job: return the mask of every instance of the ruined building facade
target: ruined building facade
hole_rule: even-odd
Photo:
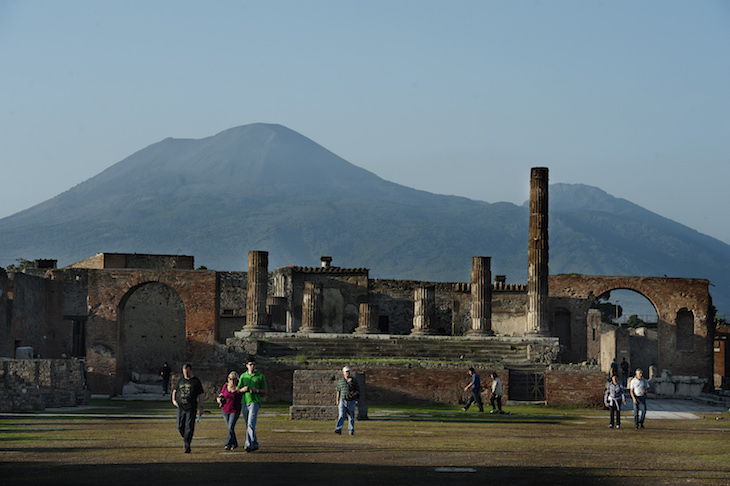
[[[414,339],[431,339],[440,335],[484,342],[509,338],[546,339],[559,349],[552,360],[573,363],[595,360],[605,366],[607,358],[626,356],[634,367],[668,369],[675,375],[692,375],[712,382],[712,309],[707,280],[642,277],[612,277],[548,274],[547,168],[535,168],[531,175],[530,236],[527,285],[506,284],[504,276],[491,276],[489,256],[473,256],[471,275],[462,282],[433,282],[373,279],[366,268],[342,268],[332,265],[331,257],[322,257],[321,266],[269,268],[267,251],[249,251],[247,272],[195,270],[192,256],[103,253],[59,270],[45,261],[40,269],[9,275],[0,268],[0,356],[13,358],[18,347],[31,346],[42,358],[83,357],[88,366],[88,385],[92,393],[118,394],[131,373],[157,373],[162,362],[179,363],[188,360],[224,360],[228,338],[269,333],[302,337],[333,334],[409,336]],[[614,289],[632,289],[650,299],[660,319],[652,345],[632,345],[631,339],[608,333],[596,322],[591,307],[599,295]]]

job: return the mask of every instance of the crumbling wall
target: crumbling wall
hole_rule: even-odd
[[[415,290],[421,286],[435,286],[435,321],[434,328],[437,334],[452,335],[454,317],[453,313],[455,292],[453,283],[439,283],[405,280],[370,279],[370,286],[369,303],[378,305],[380,316],[387,317],[388,329],[381,329],[382,333],[406,335],[410,334],[413,327]],[[463,301],[457,301],[461,303],[458,312],[468,312],[470,317],[470,306],[463,305]],[[462,316],[459,321],[468,322]],[[454,331],[459,333],[459,328]]]
[[[21,410],[42,410],[46,408],[51,408],[88,405],[89,401],[89,394],[86,383],[86,367],[84,361],[76,359],[25,359],[21,360],[6,360],[0,361],[0,412],[7,412]]]

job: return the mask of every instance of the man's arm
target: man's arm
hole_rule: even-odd
[[[260,384],[261,388],[254,388],[249,386],[249,391],[253,393],[257,393],[260,395],[266,395],[267,391],[267,385],[265,379],[262,375],[262,378]]]
[[[179,407],[179,406],[176,399],[177,397],[177,388],[173,389],[171,397],[171,400],[174,406]]]
[[[202,393],[198,395],[199,416],[200,415],[201,417],[204,413],[204,410],[203,393]]]

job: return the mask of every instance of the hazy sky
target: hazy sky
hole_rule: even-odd
[[[564,1],[411,0],[253,1],[0,1],[0,218],[50,199],[137,151],[164,138],[203,138],[232,127],[258,122],[278,123],[299,132],[347,160],[386,179],[418,189],[493,202],[506,201],[520,204],[528,198],[530,166],[549,166],[551,182],[591,184],[730,244],[730,217],[727,212],[730,189],[730,2],[722,0]]]

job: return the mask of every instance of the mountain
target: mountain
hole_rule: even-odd
[[[63,266],[102,252],[127,252],[195,255],[196,264],[219,270],[246,270],[248,250],[268,250],[271,269],[285,265],[317,266],[321,255],[332,255],[334,266],[370,268],[372,277],[463,282],[470,280],[471,256],[492,256],[492,273],[507,275],[508,282],[525,283],[527,275],[528,204],[488,203],[459,197],[438,195],[394,184],[348,162],[296,132],[280,125],[254,124],[226,130],[214,136],[198,140],[169,138],[134,153],[101,173],[50,200],[0,220],[0,266],[6,267],[18,258],[54,258]],[[643,275],[706,278],[712,281],[711,293],[718,308],[730,312],[730,246],[591,186],[556,184],[550,185],[550,273],[578,273],[602,275]]]

